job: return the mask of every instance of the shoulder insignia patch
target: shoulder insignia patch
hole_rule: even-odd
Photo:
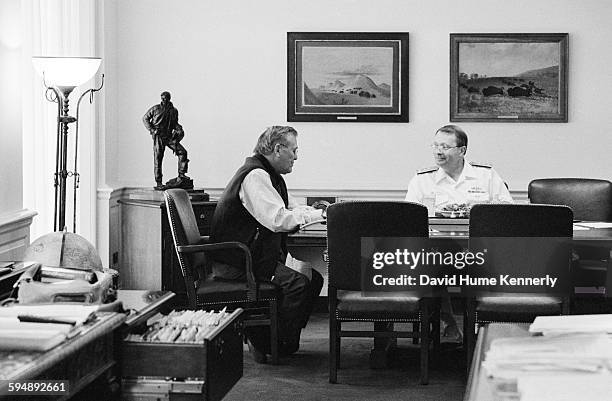
[[[431,167],[426,168],[418,170],[417,171],[417,175],[431,173],[436,171],[440,168],[437,166],[433,166]]]
[[[489,164],[483,163],[471,162],[470,163],[473,167],[477,167],[490,169],[493,167]]]

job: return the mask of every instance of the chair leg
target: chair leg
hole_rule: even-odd
[[[440,304],[436,300],[432,305],[433,310],[431,312],[431,328],[433,344],[433,349],[436,357],[440,350]]]
[[[341,347],[341,337],[340,333],[342,329],[342,322],[340,321],[336,321],[336,330],[338,334],[337,333],[336,340],[336,346],[335,344],[336,350],[336,369],[339,369],[340,367],[341,351],[340,353]]]
[[[397,347],[397,337],[378,337],[374,336],[374,346],[370,354],[370,367],[373,369],[383,369],[388,367],[389,356],[391,355]],[[374,333],[387,332],[394,332],[394,323],[385,321],[374,321]]]
[[[270,327],[271,363],[275,365],[279,364],[279,344],[278,321],[278,302],[275,298],[274,300],[270,301]]]
[[[429,308],[427,302],[422,301],[423,305],[421,308],[420,337],[421,342],[420,349],[420,383],[424,385],[428,384],[429,351],[430,339],[430,323]]]
[[[330,348],[329,361],[329,383],[337,383],[337,372],[339,365],[340,341],[339,329],[340,325],[336,318],[334,310],[330,310],[329,315],[329,344]]]
[[[475,305],[473,301],[468,299],[466,302],[466,306],[464,318],[464,347],[466,354],[467,371],[469,372],[475,345],[476,320],[476,316]]]

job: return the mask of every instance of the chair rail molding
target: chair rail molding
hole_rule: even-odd
[[[306,203],[306,197],[334,197],[339,201],[362,200],[404,200],[407,189],[374,189],[370,190],[366,189],[326,189],[322,188],[300,189],[293,189],[289,188],[289,193],[301,203]],[[509,190],[516,203],[528,203],[527,190]],[[120,198],[129,198],[130,194],[142,190],[142,188],[132,187],[126,187],[118,190]],[[206,191],[210,196],[212,200],[218,199],[225,188],[205,188]]]

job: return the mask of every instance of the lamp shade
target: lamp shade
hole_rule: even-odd
[[[36,56],[32,58],[33,64],[37,72],[45,78],[47,85],[59,87],[76,87],[88,81],[97,71],[101,62],[101,58],[93,57],[50,57]]]

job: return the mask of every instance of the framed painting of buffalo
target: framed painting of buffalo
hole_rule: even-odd
[[[297,121],[354,122],[408,122],[408,33],[404,32],[287,32],[287,121]]]
[[[568,33],[492,33],[464,34],[452,33],[450,37],[450,121],[457,122],[465,121],[478,122],[568,122],[567,80],[568,72]]]

